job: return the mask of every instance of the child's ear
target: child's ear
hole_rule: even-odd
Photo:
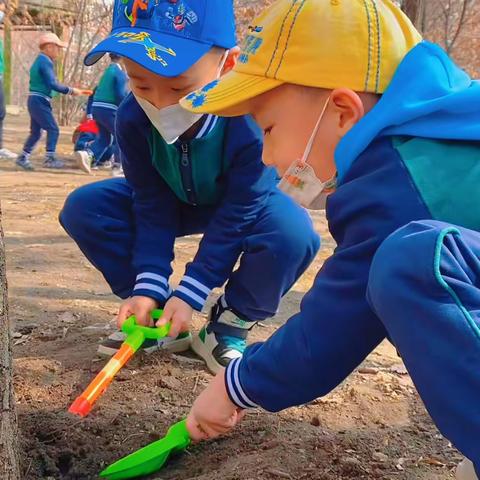
[[[237,63],[239,55],[240,55],[240,47],[236,46],[229,50],[228,55],[223,68],[221,75],[223,75],[227,73],[233,69]]]
[[[343,137],[352,127],[362,119],[365,114],[365,109],[362,100],[358,94],[352,90],[343,88],[333,90],[331,95],[330,100],[335,110],[337,117],[337,132],[339,137]]]

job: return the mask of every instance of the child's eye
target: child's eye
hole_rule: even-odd
[[[172,86],[171,90],[176,93],[182,93],[186,92],[188,93],[192,91],[194,89],[190,87],[173,88]]]

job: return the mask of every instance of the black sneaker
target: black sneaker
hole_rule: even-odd
[[[16,165],[22,168],[27,171],[32,171],[35,169],[34,168],[28,157],[22,154],[23,155],[19,155],[16,161]]]
[[[63,169],[65,166],[64,162],[58,159],[54,156],[47,156],[45,159],[44,163],[44,167],[46,168],[53,169]]]

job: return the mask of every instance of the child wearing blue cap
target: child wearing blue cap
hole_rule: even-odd
[[[113,160],[112,172],[113,176],[121,174],[122,170],[119,152],[115,134],[115,120],[118,107],[125,97],[127,93],[128,78],[121,65],[121,57],[112,53],[110,56],[111,63],[104,72],[96,89],[93,95],[91,107],[91,113],[99,129],[99,133],[93,143],[89,145],[87,149],[76,152],[79,167],[87,173],[91,173],[91,167],[98,168],[108,161],[106,159],[105,151],[113,151]]]
[[[211,291],[227,282],[224,293],[212,309],[207,324],[192,341],[192,349],[203,358],[211,371],[216,372],[243,353],[248,332],[257,322],[275,315],[281,298],[309,265],[319,248],[319,239],[306,212],[278,189],[276,172],[263,164],[261,134],[249,117],[226,119],[211,115],[188,114],[177,104],[181,97],[233,68],[237,55],[232,1],[221,0],[192,0],[130,1],[116,0],[112,33],[87,56],[86,64],[91,65],[108,52],[122,55],[132,91],[118,109],[116,132],[126,178],[103,181],[82,187],[69,196],[60,215],[61,223],[87,257],[103,274],[115,294],[125,299],[118,314],[118,324],[134,313],[141,324],[150,324],[150,311],[158,307],[164,308],[163,322],[172,321],[171,337],[163,342],[143,345],[147,353],[161,348],[175,351],[188,349],[191,339],[188,330],[194,309],[201,312]],[[178,287],[172,289],[169,282],[176,238],[196,233],[204,234],[195,257],[189,264]],[[99,352],[110,355],[116,352],[124,337],[117,331],[99,347]],[[239,268],[233,270],[239,258]]]

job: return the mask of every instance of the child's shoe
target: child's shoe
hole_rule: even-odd
[[[49,154],[45,157],[44,166],[45,168],[56,169],[61,169],[65,166],[64,162],[60,160],[54,155]]]
[[[80,150],[75,152],[75,156],[77,161],[77,164],[80,169],[88,174],[91,174],[91,167],[94,161],[94,159],[93,155],[90,151],[84,150]]]
[[[110,160],[107,160],[103,162],[95,162],[92,167],[92,170],[108,170],[112,168],[113,164],[114,163]]]
[[[172,353],[177,353],[187,351],[190,347],[192,338],[190,332],[184,332],[174,339],[170,337],[166,337],[157,341],[147,339],[139,350],[149,354],[162,350],[168,351]],[[115,355],[127,337],[123,332],[117,331],[112,334],[99,345],[97,352],[99,355],[109,357]]]
[[[192,340],[192,350],[205,361],[209,370],[214,374],[218,373],[222,368],[226,367],[231,360],[241,357],[247,345],[246,339],[249,331],[255,324],[255,322],[247,322],[243,320],[228,307],[222,295],[217,303],[211,310],[209,321]]]
[[[32,171],[35,169],[34,168],[27,155],[26,155],[22,153],[22,154],[18,156],[16,161],[16,165],[22,168],[27,171]]]
[[[0,149],[0,158],[2,159],[13,160],[17,159],[17,154],[16,154],[5,148],[1,148],[3,149]]]
[[[112,168],[112,173],[111,171],[112,177],[123,177],[124,175],[123,169],[121,165],[119,164],[114,164]]]
[[[479,480],[473,464],[469,459],[465,459],[457,466],[456,477],[457,480]]]

